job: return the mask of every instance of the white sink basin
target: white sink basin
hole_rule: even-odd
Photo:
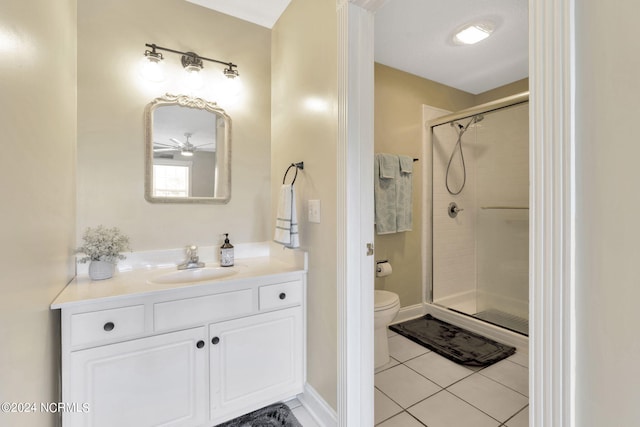
[[[202,267],[204,268],[199,268],[175,271],[158,276],[148,280],[149,283],[158,284],[171,284],[190,283],[203,281],[222,278],[236,274],[237,270],[233,267]]]

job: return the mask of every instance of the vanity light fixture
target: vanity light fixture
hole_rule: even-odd
[[[226,67],[223,72],[226,77],[233,80],[239,76],[237,65],[230,62],[226,62],[201,56],[193,52],[184,52],[147,43],[145,46],[152,49],[151,51],[145,51],[145,60],[150,63],[160,64],[163,59],[163,55],[155,50],[159,50],[182,55],[181,60],[182,65],[190,77],[188,78],[195,80],[197,79],[202,80],[198,73],[204,68],[203,61],[207,61],[216,63],[227,66]]]
[[[475,44],[485,39],[491,35],[495,27],[493,23],[489,21],[485,21],[464,26],[463,28],[456,32],[453,38],[454,43],[461,45],[470,45]]]

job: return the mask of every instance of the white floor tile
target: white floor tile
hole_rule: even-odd
[[[397,335],[389,338],[389,355],[400,362],[404,362],[408,360],[421,355],[430,351],[426,348],[400,335]]]
[[[529,356],[528,352],[522,351],[516,351],[516,353],[508,358],[507,360],[509,360],[522,366],[527,367],[529,366]]]
[[[480,371],[480,374],[492,379],[528,397],[528,369],[520,365],[507,360],[503,360]]]
[[[399,364],[400,362],[391,357],[390,356],[390,361],[386,364],[380,367],[375,369],[375,373],[378,373],[382,371],[390,368]]]
[[[375,386],[391,399],[404,408],[406,408],[416,403],[437,392],[441,389],[438,385],[428,380],[419,374],[403,365],[398,365],[375,375]]]
[[[460,399],[446,391],[443,391],[415,405],[408,409],[408,412],[420,420],[421,422],[430,427],[471,427],[496,427],[500,425],[498,421],[494,419]]]
[[[442,387],[446,387],[474,373],[474,371],[447,359],[434,352],[430,352],[408,361],[404,364]]]
[[[450,392],[495,418],[503,422],[511,417],[525,407],[528,403],[528,398],[519,393],[488,378],[478,373],[476,373],[447,388]]]
[[[379,390],[376,388],[374,392],[374,415],[375,425],[380,423],[403,411],[403,408],[397,404]]]
[[[378,427],[424,427],[423,424],[416,420],[416,419],[406,412],[403,412],[390,419],[378,425]]]
[[[529,427],[529,408],[528,406],[513,417],[504,424],[508,427]]]

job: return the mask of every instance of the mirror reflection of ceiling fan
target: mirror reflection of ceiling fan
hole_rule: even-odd
[[[190,142],[190,137],[194,134],[187,132],[184,135],[186,139],[184,143],[175,138],[168,138],[171,144],[156,142],[154,142],[154,147],[153,149],[154,153],[163,152],[178,151],[181,155],[186,156],[193,156],[197,149],[201,147],[209,145],[213,145],[213,143],[207,143],[203,144],[195,145]]]

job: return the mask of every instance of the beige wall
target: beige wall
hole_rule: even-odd
[[[636,133],[640,110],[638,106],[640,65],[634,28],[640,12],[640,3],[634,0],[624,0],[611,4],[595,0],[575,2],[576,14],[576,117],[576,280],[575,285],[576,309],[575,390],[576,426],[587,427],[640,425],[640,367],[638,360],[640,341],[638,337],[640,289],[638,270],[640,231],[638,216],[640,201],[638,170],[640,147]]]
[[[402,307],[420,304],[422,300],[422,261],[421,248],[422,226],[422,172],[428,159],[422,159],[422,104],[454,112],[527,90],[528,78],[476,95],[472,94],[380,64],[375,63],[375,112],[374,149],[376,153],[385,152],[408,155],[421,160],[414,163],[413,184],[413,230],[409,232],[375,236],[376,260],[390,260],[393,268],[392,275],[374,280],[376,289],[383,289],[398,293]]]
[[[422,303],[422,269],[421,248],[422,226],[421,222],[422,188],[422,172],[426,161],[422,158],[422,105],[424,104],[450,111],[456,111],[476,105],[474,95],[376,63],[375,68],[375,102],[374,149],[376,153],[384,152],[408,155],[421,160],[414,163],[413,182],[413,230],[409,232],[375,236],[376,260],[390,259],[393,269],[392,275],[374,280],[376,289],[384,289],[397,293],[403,307]]]
[[[50,303],[75,273],[72,255],[74,246],[75,210],[76,74],[76,5],[74,0],[53,2],[41,0],[27,2],[13,1],[0,3],[0,85],[2,89],[0,123],[3,152],[0,158],[0,177],[3,201],[0,205],[0,359],[0,402],[59,402],[59,315],[49,310]],[[38,406],[38,412],[27,414],[9,414],[0,412],[0,426],[57,426],[57,416],[40,412]]]
[[[275,219],[276,199],[286,167],[293,162],[304,161],[304,171],[299,173],[296,183],[297,200],[301,247],[309,253],[307,355],[308,381],[333,408],[337,408],[337,357],[336,222],[336,203],[337,75],[337,18],[335,0],[294,0],[274,27],[272,37],[272,150],[271,157],[273,178],[271,192],[273,199],[272,218]],[[307,222],[307,202],[311,199],[319,199],[321,203],[321,224]],[[291,174],[287,182],[291,182]]]
[[[181,0],[111,0],[106,2],[78,0],[78,236],[89,225],[117,226],[130,237],[133,250],[176,248],[189,244],[210,245],[221,243],[221,233],[228,232],[233,243],[264,241],[271,238],[270,219],[264,212],[270,212],[270,30]],[[227,205],[150,204],[144,200],[144,176],[143,111],[146,104],[167,92],[189,94],[217,102],[232,117],[232,198]],[[236,63],[244,85],[242,94],[235,104],[224,98],[216,85],[221,82],[223,66],[205,61],[203,71],[207,86],[191,93],[182,85],[180,55],[165,53],[166,68],[172,74],[165,83],[148,83],[139,78],[138,65],[145,49],[145,42]]]

